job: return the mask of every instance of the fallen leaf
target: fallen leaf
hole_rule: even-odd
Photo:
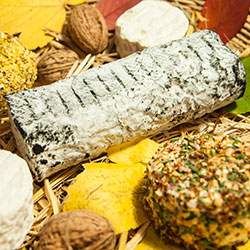
[[[250,248],[250,241],[248,241],[245,245],[237,247],[237,250],[249,250]]]
[[[200,21],[197,29],[209,29],[214,31],[218,33],[223,43],[227,43],[230,40],[237,34],[244,24],[246,20],[248,13],[250,5],[250,0],[207,0],[204,5],[202,12],[203,17],[205,17],[207,21]]]
[[[142,243],[139,243],[135,249],[136,250],[184,250],[186,249],[181,246],[178,246],[169,242],[165,241],[162,240],[159,235],[154,228],[152,224],[151,224],[148,229],[145,236],[141,242]],[[242,246],[237,247],[237,250],[249,250],[250,248],[250,240],[248,243]]]
[[[98,9],[102,14],[106,22],[109,31],[110,30],[114,30],[116,21],[120,15],[124,13],[127,10],[131,8],[140,2],[142,0],[100,0],[96,6]]]
[[[140,163],[147,164],[155,153],[159,147],[160,145],[154,141],[150,139],[146,138],[146,139],[142,140],[131,145],[132,144],[122,144],[108,149],[108,158],[112,161],[116,163],[127,164]]]
[[[76,4],[84,2],[84,0],[32,0],[34,1],[26,0],[0,0],[0,14],[1,18],[0,25],[0,30],[7,32],[11,34],[20,34],[19,39],[23,42],[24,46],[31,50],[36,48],[45,46],[49,42],[54,38],[45,35],[43,29],[45,28],[49,28],[56,31],[61,31],[63,25],[65,20],[66,15],[65,4]]]
[[[75,5],[80,4],[85,2],[85,0],[66,0],[65,3],[65,4],[70,5]]]
[[[250,112],[250,57],[243,59],[242,62],[245,68],[246,72],[246,88],[243,97],[240,98],[233,103],[226,107],[226,111],[231,112],[237,114],[243,114],[249,112]]]
[[[114,227],[116,234],[136,228],[147,221],[148,219],[142,207],[142,199],[144,192],[143,186],[144,182],[144,174],[145,166],[141,164],[123,164],[101,163],[89,163],[84,165],[87,171],[78,175],[75,183],[68,188],[69,197],[67,199],[63,208],[63,211],[70,211],[78,209],[88,209],[108,218]]]
[[[171,243],[165,242],[159,237],[158,233],[157,233],[152,225],[150,225],[146,234],[146,235],[142,241],[135,249],[136,250],[184,250],[184,248],[173,245]]]

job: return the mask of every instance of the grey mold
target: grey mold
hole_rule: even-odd
[[[222,44],[217,34],[208,30],[203,30],[180,40],[173,41],[167,44],[150,48],[114,62],[87,71],[76,76],[64,79],[49,85],[18,92],[6,96],[12,128],[19,151],[26,160],[39,181],[60,170],[78,163],[88,158],[94,158],[105,152],[108,147],[143,136],[147,136],[162,130],[170,129],[179,124],[192,120],[226,105],[232,102],[243,94],[245,86],[245,72],[239,58],[228,48]]]

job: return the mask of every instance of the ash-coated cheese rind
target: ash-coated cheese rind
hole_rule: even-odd
[[[164,44],[173,40],[182,38],[186,33],[188,28],[189,22],[184,13],[178,8],[173,6],[165,1],[145,0],[139,3],[132,8],[128,10],[119,17],[116,22],[115,33],[116,50],[122,58],[139,50],[143,50],[144,48]]]
[[[19,248],[24,240],[25,237],[32,225],[33,221],[33,203],[32,199],[33,193],[33,182],[31,174],[29,168],[27,164],[23,159],[16,155],[8,151],[0,150],[0,220],[0,249],[11,250]]]
[[[238,57],[221,42],[217,34],[208,30],[204,30],[179,40],[173,41],[164,45],[149,48],[114,62],[92,69],[80,74],[49,85],[18,92],[6,96],[11,124],[18,148],[22,155],[26,160],[39,181],[60,170],[87,159],[96,157],[105,152],[108,147],[156,133],[164,129],[170,129],[177,125],[202,116],[232,102],[243,94],[245,87],[245,70]]]

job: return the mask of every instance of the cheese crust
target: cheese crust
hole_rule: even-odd
[[[135,140],[143,136],[147,136],[202,116],[232,102],[243,94],[245,87],[245,71],[238,56],[223,44],[216,33],[208,30],[203,30],[185,38],[168,43],[164,45],[148,48],[125,58],[101,66],[49,85],[18,92],[6,96],[12,130],[16,140],[18,149],[26,160],[39,181],[58,171],[87,159],[96,157],[106,152],[107,148],[125,142]]]
[[[192,249],[226,249],[247,242],[249,238],[250,218],[250,144],[246,142],[242,142],[233,137],[220,135],[189,136],[180,138],[175,138],[160,148],[151,161],[148,166],[147,173],[147,196],[145,197],[146,205],[153,217],[156,226],[160,231],[161,235],[179,244],[182,244]]]

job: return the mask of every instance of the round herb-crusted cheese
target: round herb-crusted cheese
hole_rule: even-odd
[[[145,198],[145,205],[152,215],[156,228],[158,228],[162,236],[175,242],[178,244],[182,244],[191,249],[224,249],[244,243],[249,239],[250,219],[250,144],[246,142],[242,142],[233,137],[220,135],[205,135],[201,136],[196,135],[173,139],[158,150],[149,164],[147,170],[147,190]]]

